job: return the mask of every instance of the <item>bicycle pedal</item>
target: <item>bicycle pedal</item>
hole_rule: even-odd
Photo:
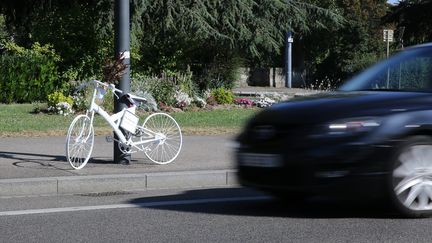
[[[114,141],[113,137],[108,135],[107,137],[106,135],[106,142],[111,143]]]

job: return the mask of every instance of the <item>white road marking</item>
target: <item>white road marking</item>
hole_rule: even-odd
[[[201,199],[184,200],[168,201],[151,202],[147,202],[132,204],[117,204],[107,205],[85,206],[68,207],[58,208],[34,209],[22,210],[10,211],[6,211],[0,212],[0,216],[14,216],[21,215],[44,214],[54,213],[69,212],[80,211],[101,210],[112,209],[133,208],[146,207],[169,206],[182,205],[201,204],[212,203],[235,202],[247,201],[262,200],[266,200],[272,198],[267,196],[258,196],[254,197],[239,197],[223,198]]]

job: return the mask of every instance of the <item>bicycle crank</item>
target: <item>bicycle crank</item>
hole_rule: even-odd
[[[131,154],[136,152],[138,151],[133,151],[131,148],[131,146],[124,144],[120,142],[118,142],[118,147],[121,152],[125,154]]]
[[[125,154],[131,154],[139,151],[136,151],[132,150],[132,146],[122,143],[120,140],[116,139],[113,137],[109,135],[105,137],[106,141],[106,142],[111,143],[115,141],[118,143],[118,147],[121,152]]]

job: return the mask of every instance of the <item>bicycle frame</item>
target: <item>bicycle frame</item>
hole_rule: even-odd
[[[104,83],[97,80],[93,80],[80,85],[77,89],[77,91],[81,90],[85,87],[92,85],[93,91],[91,98],[91,102],[86,113],[76,116],[69,127],[66,139],[66,154],[67,160],[74,169],[80,169],[84,167],[90,159],[94,143],[94,127],[93,125],[96,113],[102,116],[112,129],[116,138],[114,140],[118,143],[118,147],[122,153],[129,154],[141,151],[145,154],[148,159],[157,164],[166,164],[170,163],[179,155],[182,144],[182,136],[180,127],[173,117],[168,114],[162,113],[154,113],[147,116],[142,125],[139,125],[139,117],[135,115],[136,104],[140,102],[147,102],[147,99],[130,93],[125,93],[111,84]],[[124,100],[128,104],[128,108],[123,108],[122,110],[111,115],[103,109],[103,105],[99,106],[96,99],[103,99],[108,90],[118,99]],[[113,140],[111,136],[107,137],[108,142]],[[120,99],[119,94],[123,94]]]
[[[94,120],[94,114],[96,113],[102,116],[105,120],[111,127],[121,143],[128,146],[132,146],[136,148],[141,151],[146,149],[138,146],[148,143],[159,141],[163,139],[164,135],[159,134],[141,126],[137,125],[141,132],[145,134],[147,139],[135,142],[132,139],[132,135],[128,140],[120,129],[121,119],[123,117],[124,113],[128,111],[135,114],[136,106],[131,107],[122,109],[121,111],[111,115],[108,113],[100,106],[95,103],[100,83],[95,82],[95,86],[93,91],[93,95],[91,101],[90,109],[87,110],[87,116],[90,112],[90,123],[93,124]]]

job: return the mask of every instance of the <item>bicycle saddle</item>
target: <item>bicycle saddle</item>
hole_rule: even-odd
[[[124,103],[129,107],[131,107],[141,102],[145,102],[146,100],[145,98],[139,97],[128,93],[126,94],[125,94],[120,97],[120,101]]]

